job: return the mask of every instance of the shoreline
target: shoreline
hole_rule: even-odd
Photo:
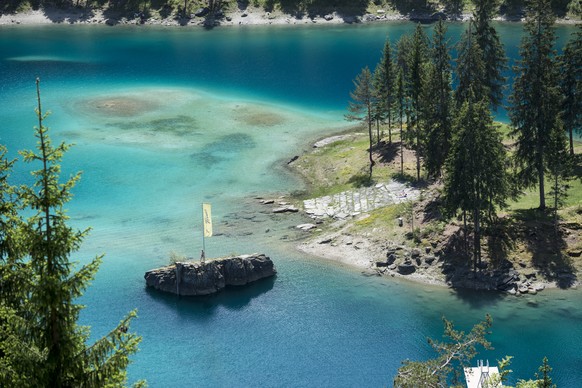
[[[483,285],[484,278],[473,280],[472,274],[468,273],[467,281],[457,282],[447,275],[447,269],[451,265],[444,255],[445,247],[443,243],[461,227],[457,225],[446,229],[441,236],[443,240],[437,244],[419,245],[413,246],[403,241],[375,236],[366,229],[358,231],[350,230],[356,223],[369,217],[368,210],[341,217],[325,214],[325,208],[320,210],[319,217],[311,209],[307,209],[306,202],[321,201],[323,197],[314,199],[304,200],[301,207],[303,215],[312,219],[313,224],[297,225],[298,229],[306,225],[311,225],[304,229],[304,236],[294,247],[299,251],[321,259],[338,263],[360,270],[364,273],[385,277],[392,277],[422,285],[436,286],[451,289],[483,290],[516,296],[533,295],[544,290],[553,290],[564,289],[559,285],[560,280],[531,276],[531,269],[521,265],[511,269],[508,273],[517,276],[516,289],[485,289],[475,286],[478,284]],[[346,135],[338,134],[310,141],[311,149],[327,147],[335,141],[342,140]],[[403,260],[411,262],[415,270],[411,273],[401,273],[399,266]],[[577,280],[565,289],[577,290],[581,282]],[[305,179],[292,164],[289,169],[301,179]],[[408,197],[418,203],[412,195]],[[311,151],[304,152],[300,155],[306,155]],[[390,259],[394,255],[397,259]],[[433,195],[425,192],[428,196]]]
[[[403,15],[403,14],[378,10],[377,14],[349,15],[343,15],[335,12],[324,15],[308,16],[297,16],[283,13],[279,11],[269,12],[262,9],[249,6],[245,9],[223,14],[221,18],[207,17],[199,17],[192,15],[188,18],[180,18],[174,15],[163,18],[153,16],[148,18],[136,13],[129,16],[124,13],[100,9],[90,9],[74,8],[62,9],[54,7],[46,7],[42,9],[12,14],[0,14],[0,26],[15,25],[25,25],[29,26],[40,25],[66,24],[73,25],[106,25],[110,26],[123,25],[167,26],[212,28],[222,26],[296,25],[331,25],[354,24],[383,23],[403,21],[430,23],[438,20],[442,13],[427,14],[423,13]],[[453,18],[447,16],[446,20],[450,22],[466,22],[471,18],[471,14],[465,13]],[[493,19],[499,22],[523,22],[524,18],[499,16]],[[566,17],[557,19],[555,24],[580,24],[582,20],[576,20]]]

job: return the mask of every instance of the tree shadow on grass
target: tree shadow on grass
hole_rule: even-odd
[[[389,143],[382,141],[373,146],[372,150],[378,156],[381,163],[389,163],[394,161],[399,154],[399,143]]]
[[[516,241],[518,237],[518,233],[514,222],[509,218],[502,218],[504,219],[499,219],[485,230],[486,234],[486,243],[487,245],[489,258],[493,266],[498,267],[506,264],[509,256],[509,253],[515,249],[516,245]]]
[[[561,252],[567,247],[566,242],[563,237],[561,229],[556,232],[552,216],[549,212],[542,212],[536,209],[514,210],[515,228],[519,234],[519,237],[524,241],[527,251],[531,253],[531,261],[533,266],[537,268],[548,280],[553,281],[561,288],[570,288],[576,283],[577,277],[575,274],[575,269],[570,258]]]
[[[375,182],[369,173],[362,173],[364,172],[356,174],[349,178],[348,183],[353,185],[354,187],[359,188],[364,187],[368,187],[372,186]]]

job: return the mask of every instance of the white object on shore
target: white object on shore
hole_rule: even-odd
[[[498,367],[490,367],[488,359],[485,365],[482,360],[478,360],[478,367],[468,367],[464,368],[464,372],[467,385],[467,388],[480,388],[485,387],[485,382],[489,380],[492,376],[499,375]],[[487,387],[493,387],[491,388],[501,387],[501,383],[494,385],[489,384]]]
[[[417,199],[420,194],[419,190],[394,181],[384,183],[380,183],[372,187],[367,187],[356,190],[342,192],[338,194],[310,199],[304,201],[304,206],[305,212],[314,218],[326,218],[345,219],[350,215],[355,216],[387,205],[400,203]]]

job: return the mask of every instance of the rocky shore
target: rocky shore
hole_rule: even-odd
[[[312,15],[296,15],[283,13],[279,11],[269,11],[248,5],[244,7],[239,6],[236,10],[211,12],[204,8],[197,10],[186,16],[178,16],[172,13],[164,17],[157,15],[145,15],[140,12],[130,13],[117,11],[109,9],[75,7],[66,9],[51,7],[19,13],[0,15],[0,25],[80,24],[131,25],[186,26],[201,26],[206,27],[252,25],[299,25],[322,24],[350,24],[401,21],[412,21],[427,22],[436,21],[440,18],[455,21],[466,21],[471,18],[471,14],[450,15],[440,11],[428,13],[424,12],[412,12],[405,15],[392,10],[379,9],[372,13],[367,13],[359,15],[347,15],[336,12]],[[522,21],[522,17],[497,17],[497,21]],[[575,24],[581,21],[564,18],[556,22],[565,24]]]
[[[439,217],[433,203],[439,203],[439,189],[424,188],[421,193],[419,189],[400,182],[377,182],[374,186],[357,188],[337,194],[304,200],[300,207],[303,214],[312,218],[314,222],[297,225],[297,229],[303,230],[305,239],[296,246],[299,250],[312,255],[359,268],[365,273],[407,279],[417,282],[447,287],[497,291],[514,295],[535,294],[547,288],[575,288],[579,283],[575,266],[571,265],[567,257],[548,266],[539,265],[540,254],[548,249],[543,239],[538,237],[546,233],[537,225],[513,226],[514,245],[526,244],[514,252],[485,254],[482,262],[476,270],[471,265],[472,261],[468,247],[474,243],[464,235],[462,225],[454,221],[438,227],[419,241],[412,241],[411,226],[424,230],[434,228],[429,222]],[[408,213],[407,218],[414,217],[414,224],[402,217],[402,208],[393,212],[384,212],[379,224],[368,221],[371,212],[413,200],[413,215]],[[343,139],[341,136],[334,136],[315,142],[314,149],[325,147]],[[563,223],[562,227],[566,236],[577,237],[579,225]],[[536,251],[538,263],[527,258],[526,249]],[[573,257],[581,256],[579,250],[569,249],[567,255]],[[304,157],[298,157],[290,166],[301,162]],[[357,225],[369,225],[364,228]]]
[[[147,271],[144,276],[147,286],[158,290],[183,296],[193,296],[214,294],[229,286],[242,286],[256,281],[263,278],[274,276],[277,271],[271,259],[263,254],[252,254],[211,260],[203,262],[177,262],[172,265]]]

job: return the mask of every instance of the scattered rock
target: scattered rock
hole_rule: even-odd
[[[295,213],[299,211],[295,206],[291,205],[285,205],[287,206],[277,207],[279,208],[274,208],[272,212],[275,213],[279,214],[280,213],[285,213],[290,212]]]
[[[299,156],[296,155],[292,157],[287,163],[287,165],[291,164],[292,163],[297,160],[298,160]]]
[[[580,257],[582,254],[582,249],[570,249],[572,250],[568,250],[567,253],[570,257]]]
[[[315,224],[309,223],[305,223],[307,224],[301,224],[296,226],[296,228],[304,231],[308,231],[313,229],[317,227]]]
[[[407,275],[411,274],[415,272],[416,268],[412,263],[402,263],[397,266],[397,272],[403,275]]]
[[[424,260],[426,264],[432,265],[431,264],[436,260],[435,256],[429,255],[430,256],[425,256]]]
[[[331,14],[326,14],[324,17],[324,18],[326,21],[330,21],[333,20],[334,16]]]
[[[203,17],[207,15],[210,11],[210,9],[206,7],[202,7],[204,8],[200,8],[193,14],[198,17]]]
[[[328,244],[332,242],[332,238],[327,238],[325,239],[320,241],[319,244]]]

